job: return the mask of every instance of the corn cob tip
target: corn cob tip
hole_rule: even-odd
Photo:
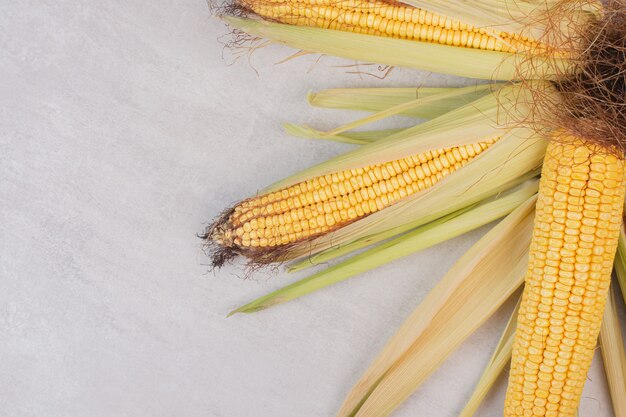
[[[228,234],[225,226],[228,219],[234,211],[234,208],[229,208],[216,218],[198,237],[202,239],[204,243],[203,249],[210,259],[212,268],[220,268],[226,263],[234,258],[238,255],[234,249],[225,242],[228,242]]]
[[[247,259],[247,267],[251,270],[272,264],[281,264],[291,259],[289,252],[296,242],[291,242],[283,239],[282,244],[275,244],[269,245],[269,239],[261,238],[263,231],[256,229],[259,219],[245,220],[245,212],[261,197],[245,200],[225,210],[206,228],[204,232],[198,235],[203,241],[203,249],[209,258],[212,269],[218,269],[240,256]],[[316,237],[317,234],[300,238],[296,243],[303,243]],[[250,228],[255,225],[255,231]]]

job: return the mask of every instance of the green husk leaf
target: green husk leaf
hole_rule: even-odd
[[[342,143],[360,145],[365,145],[398,133],[404,129],[395,129],[355,132],[349,132],[333,135],[329,135],[322,132],[306,126],[288,123],[284,123],[283,126],[285,132],[291,135],[307,139],[328,140]]]
[[[456,88],[363,88],[327,90],[316,93],[309,93],[308,98],[311,105],[319,107],[336,108],[345,108],[377,112],[374,116],[351,123],[349,129],[393,115],[402,115],[430,119],[436,117],[458,108],[499,89],[504,84],[487,84],[483,85]],[[328,140],[344,143],[362,145],[399,133],[405,129],[394,129],[359,132],[345,132],[345,126],[339,131],[325,132],[314,129],[308,126],[286,123],[282,125],[288,134],[302,138]]]
[[[452,238],[441,234],[443,227],[456,225],[463,214],[472,213],[475,206],[470,206],[456,212],[452,213],[413,231],[390,241],[385,245],[378,246],[355,256],[347,260],[252,301],[230,312],[228,316],[238,313],[253,313],[303,296],[384,264]],[[296,268],[290,268],[290,272],[295,272],[306,267]],[[410,246],[417,241],[418,246]],[[387,257],[390,253],[391,259]]]
[[[504,219],[473,246],[440,281],[407,320],[349,394],[337,417],[387,416],[417,388],[446,358],[454,350],[499,308],[522,283],[527,269],[527,257],[533,225],[535,198],[533,197]]]
[[[416,108],[424,108],[437,103],[442,100],[451,99],[458,99],[459,94],[459,90],[454,90],[445,92],[427,97],[422,97],[411,100],[386,108],[360,119],[354,121],[325,133],[327,135],[334,135],[343,133],[343,132],[355,129],[363,125],[375,122],[391,116],[398,115]],[[464,104],[468,104],[459,100],[457,108]]]
[[[549,60],[539,57],[531,60],[527,57],[517,54],[459,47],[416,41],[361,34],[328,29],[294,26],[255,19],[224,16],[222,18],[232,27],[252,35],[264,38],[302,50],[326,54],[362,61],[421,69],[428,71],[489,80],[514,80],[521,74],[532,71],[537,74],[537,78],[549,79],[566,70],[570,64],[565,59],[553,59]]]
[[[421,104],[398,114],[403,116],[430,119],[440,116],[488,94],[490,90],[499,88],[502,84],[484,84],[474,86],[455,88],[428,88],[424,87],[414,88],[354,88],[325,90],[315,93],[309,93],[308,98],[310,105],[323,108],[345,109],[378,112],[413,100],[437,97],[436,101],[432,99],[427,105]]]
[[[615,416],[626,416],[626,355],[619,321],[616,306],[614,291],[615,290],[611,289],[608,297],[600,333],[600,345],[606,374],[612,401]]]
[[[511,357],[516,327],[517,317],[521,300],[520,298],[505,328],[497,346],[484,371],[470,399],[458,417],[472,417],[505,368],[509,362]]]
[[[238,308],[230,313],[251,313],[297,298],[364,272],[463,234],[500,218],[508,214],[526,201],[538,191],[538,180],[531,180],[519,186],[507,193],[487,200],[478,205],[467,207],[371,249],[304,279],[266,295]]]
[[[623,224],[620,231],[620,235],[618,243],[618,248],[615,259],[614,263],[614,267],[624,301],[626,302],[626,235]]]
[[[524,118],[531,110],[527,103],[529,97],[519,97],[529,92],[521,85],[506,85],[500,89],[439,117],[403,130],[396,134],[358,148],[285,178],[267,187],[264,192],[279,190],[307,179],[346,169],[356,169],[364,166],[393,160],[439,148],[470,144],[504,135],[512,130],[511,125]]]

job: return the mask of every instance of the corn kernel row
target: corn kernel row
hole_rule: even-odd
[[[344,0],[337,1],[321,0],[256,0],[240,0],[242,5],[263,17],[291,25],[314,27],[429,42],[468,48],[507,52],[516,52],[537,49],[538,43],[523,36],[484,28],[479,28],[465,24],[456,19],[447,18],[415,7],[380,1],[366,1]]]
[[[518,325],[513,351],[509,384],[505,406],[505,417],[521,416],[572,417],[577,408],[596,344],[607,295],[621,223],[624,198],[624,161],[597,148],[572,138],[550,143],[544,162],[525,288],[518,318]]]
[[[310,179],[284,189],[248,200],[235,207],[225,226],[221,230],[221,235],[213,238],[224,244],[240,247],[274,247],[291,243],[319,235],[381,210],[402,199],[432,186],[443,178],[466,164],[497,141],[489,140],[479,143],[435,150],[384,163],[351,170],[345,170]]]

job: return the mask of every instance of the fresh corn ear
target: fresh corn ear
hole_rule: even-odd
[[[494,30],[489,28],[477,27],[422,9],[401,3],[376,0],[256,0],[237,0],[238,5],[266,19],[292,25],[322,28],[441,44],[445,45],[502,52],[522,52],[539,49],[539,43],[524,36]]]
[[[395,66],[403,66],[473,78],[500,80],[554,78],[571,68],[570,47],[551,39],[544,42],[546,11],[558,3],[531,4],[514,11],[513,4],[503,4],[501,0],[471,0],[462,2],[464,12],[453,2],[445,2],[446,6],[431,2],[414,1],[414,5],[392,1],[373,0],[234,0],[231,9],[244,18],[227,15],[222,17],[229,25],[256,38],[263,38],[306,51]],[[575,2],[567,14],[573,16],[584,15],[583,19],[592,19],[595,15],[585,11],[583,6],[588,2]],[[567,31],[569,25],[559,25],[558,33]],[[485,26],[485,20],[493,23]]]
[[[330,232],[381,210],[397,202],[431,187],[444,178],[462,167],[493,145],[499,138],[471,144],[438,149],[396,160],[355,169],[339,171],[316,177],[285,188],[249,199],[236,206],[216,223],[208,233],[208,239],[223,247],[225,251],[263,259],[265,250],[280,254],[280,249]]]
[[[571,417],[577,408],[596,345],[610,283],[614,257],[618,243],[624,202],[625,180],[625,161],[609,153],[604,149],[575,138],[560,135],[549,144],[544,161],[524,294],[519,312],[504,417],[522,416]]]
[[[244,255],[254,265],[282,262],[317,254],[332,248],[340,250],[353,243],[358,247],[372,243],[384,234],[391,237],[415,228],[513,187],[526,179],[540,164],[547,142],[530,128],[509,128],[507,115],[501,114],[500,109],[520,93],[518,86],[507,86],[439,117],[358,148],[313,167],[303,170],[272,185],[257,197],[248,199],[228,210],[208,228],[204,236],[207,250],[212,257],[213,265],[218,267],[238,255]],[[515,110],[521,111],[522,107],[516,105]],[[465,175],[457,173],[462,168]]]

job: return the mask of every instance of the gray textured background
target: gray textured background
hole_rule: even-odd
[[[281,132],[279,121],[295,121],[328,128],[359,115],[310,109],[304,100],[308,90],[345,86],[459,85],[462,80],[397,69],[385,81],[347,73],[358,68],[338,68],[351,62],[327,58],[306,57],[275,65],[294,51],[272,46],[230,66],[218,39],[227,32],[221,22],[209,16],[204,0],[54,1],[0,1],[0,375],[0,415],[5,416],[91,416],[325,417],[333,415],[351,386],[402,321],[453,263],[483,231],[478,231],[286,305],[255,315],[224,318],[229,309],[300,277],[265,272],[245,281],[240,264],[210,274],[195,234],[225,206],[290,173],[341,152],[349,147],[290,138]],[[461,409],[492,350],[511,305],[478,331],[395,415],[440,417],[453,416]],[[581,416],[612,416],[600,361],[596,361],[586,388]],[[479,416],[500,416],[504,382],[501,378],[500,388],[490,395]],[[358,71],[376,71],[376,67],[360,66]]]

